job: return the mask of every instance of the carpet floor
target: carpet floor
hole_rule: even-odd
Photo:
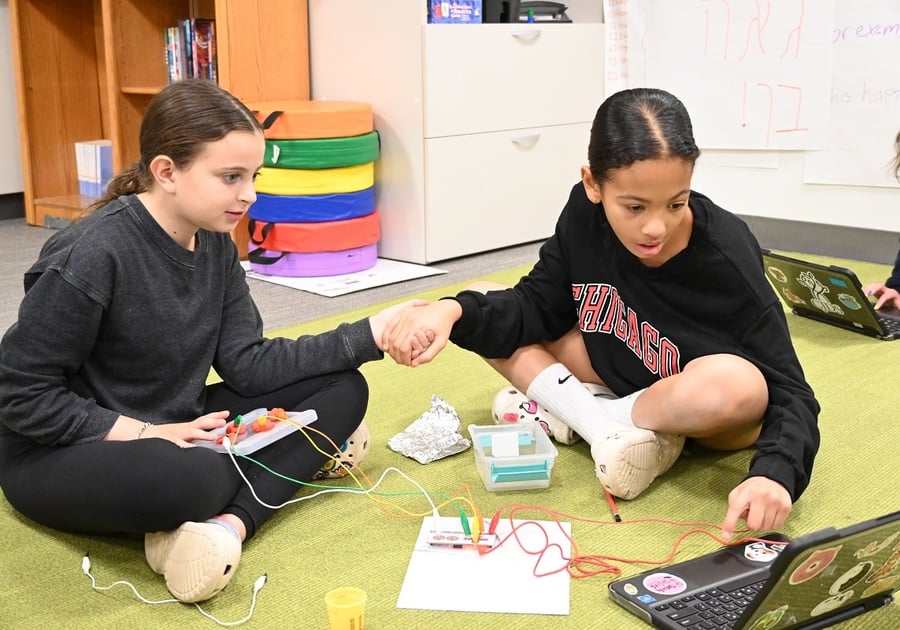
[[[388,359],[363,366],[372,390],[367,420],[373,445],[361,468],[373,480],[390,467],[397,467],[436,496],[469,492],[485,517],[521,504],[517,518],[551,520],[550,509],[571,524],[579,556],[612,556],[644,563],[612,562],[624,574],[635,573],[667,558],[678,538],[700,521],[716,532],[724,514],[726,494],[744,477],[751,454],[750,450],[726,455],[687,451],[668,474],[635,500],[619,503],[624,522],[614,525],[595,476],[587,445],[559,446],[548,489],[487,492],[476,469],[472,449],[424,466],[389,449],[385,443],[428,409],[434,393],[455,407],[463,426],[491,424],[489,405],[504,381],[476,356],[450,345],[431,365],[413,369],[396,366]],[[366,629],[444,629],[647,628],[610,600],[605,589],[613,573],[572,580],[569,615],[498,614],[398,609],[396,603],[423,516],[431,507],[413,485],[397,475],[388,475],[382,490],[390,494],[390,509],[364,494],[328,493],[282,509],[245,548],[239,571],[226,590],[202,606],[223,621],[243,619],[248,611],[254,582],[262,573],[269,576],[247,628],[325,628],[328,624],[323,597],[336,586],[356,586],[367,591]],[[884,342],[788,315],[792,335],[805,372],[821,403],[822,443],[811,484],[781,531],[793,537],[829,526],[841,527],[899,509],[900,472],[897,465],[900,343]],[[144,562],[141,539],[121,537],[94,538],[59,533],[29,522],[0,499],[0,628],[162,628],[215,627],[192,606],[177,604],[152,606],[139,602],[126,585],[96,593],[81,569],[82,557],[89,552],[98,586],[128,579],[148,599],[168,598],[163,582]],[[368,308],[269,333],[290,337],[322,331],[376,311]],[[894,605],[841,626],[856,629],[892,629],[900,627],[900,607]],[[705,535],[690,535],[676,552],[678,561],[713,550],[719,545]],[[887,266],[841,260],[867,281],[887,277]],[[484,277],[510,285],[528,268],[519,266]],[[461,283],[429,291],[421,295],[432,300],[461,289]],[[354,487],[350,478],[323,482],[330,487]],[[448,576],[433,575],[433,588],[441,589]],[[503,577],[498,575],[496,590],[505,589]],[[309,496],[315,491],[304,487],[297,496]],[[443,508],[442,516],[454,516],[453,508]]]

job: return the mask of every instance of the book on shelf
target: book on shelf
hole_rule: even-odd
[[[166,28],[167,61],[169,82],[190,78],[209,79],[217,82],[217,63],[215,29],[215,21],[211,19],[201,18],[179,20],[177,26]]]
[[[171,27],[167,27],[164,32],[165,38],[165,58],[168,75],[168,79],[170,83],[174,82],[177,78],[175,74],[175,53],[174,49],[175,35],[176,30]]]
[[[181,46],[185,52],[182,62],[182,78],[188,78],[193,76],[193,52],[192,33],[193,29],[192,24],[192,20],[188,19],[181,19],[176,28]]]
[[[105,194],[107,186],[113,175],[112,152],[112,144],[110,140],[100,139],[96,140],[80,141],[75,143],[76,167],[80,194],[87,197],[100,198]]]
[[[212,61],[215,50],[215,29],[213,20],[197,18],[193,22],[192,42],[193,50],[193,78],[215,79],[212,70]]]

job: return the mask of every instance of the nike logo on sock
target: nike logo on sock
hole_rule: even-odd
[[[568,379],[572,377],[572,374],[568,374],[567,376],[558,379],[558,383],[561,385],[565,383]]]

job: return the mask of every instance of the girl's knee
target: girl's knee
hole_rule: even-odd
[[[761,418],[768,403],[768,387],[764,377],[758,368],[748,361],[735,355],[720,354],[699,358],[689,364],[682,374],[686,376],[691,390],[688,394],[691,399],[702,402],[719,415],[727,417],[743,417],[749,420]]]
[[[332,374],[318,395],[305,401],[304,405],[310,406],[316,410],[319,416],[329,418],[330,426],[336,422],[345,423],[350,431],[358,425],[364,417],[368,407],[369,393],[369,386],[364,376],[359,370],[353,369]]]

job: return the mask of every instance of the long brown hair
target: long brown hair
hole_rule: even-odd
[[[892,162],[892,168],[894,175],[896,179],[900,180],[900,131],[895,138],[894,143],[894,147],[895,153],[894,158]]]
[[[178,168],[186,168],[206,144],[219,140],[232,131],[262,132],[261,126],[250,110],[234,96],[209,80],[186,80],[167,85],[150,102],[141,123],[139,139],[140,159],[127,167],[112,178],[104,196],[89,208],[88,213],[122,195],[145,192],[150,189],[154,179],[148,167],[153,159],[160,155],[167,155]]]

